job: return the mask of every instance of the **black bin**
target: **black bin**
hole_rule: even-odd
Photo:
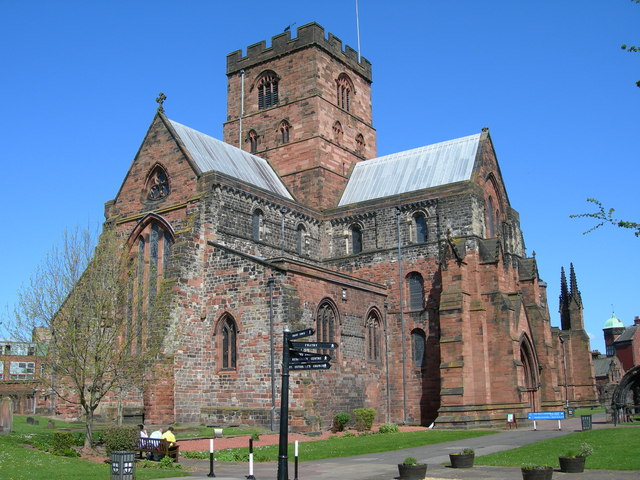
[[[128,451],[111,452],[111,480],[134,480],[135,476],[135,453]]]
[[[582,430],[591,430],[592,428],[592,415],[581,415],[581,422]]]

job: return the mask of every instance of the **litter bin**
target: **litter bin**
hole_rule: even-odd
[[[592,428],[592,415],[581,415],[581,420],[582,430],[591,430]]]
[[[125,451],[111,452],[111,480],[134,480],[135,476],[135,452]]]

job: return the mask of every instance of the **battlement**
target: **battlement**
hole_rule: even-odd
[[[266,47],[266,41],[262,41],[247,47],[247,54],[243,58],[241,49],[227,55],[227,75],[233,74],[241,70],[272,59],[313,45],[317,46],[347,65],[370,82],[372,78],[371,71],[371,63],[362,56],[358,62],[358,52],[347,45],[343,48],[342,41],[331,33],[325,38],[325,29],[317,23],[313,22],[298,28],[296,38],[291,38],[290,30],[272,37],[270,47]]]

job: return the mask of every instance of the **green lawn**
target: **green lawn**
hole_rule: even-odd
[[[594,454],[588,457],[585,465],[585,469],[636,470],[640,470],[640,428],[611,428],[579,432],[515,449],[476,458],[476,464],[481,465],[508,466],[518,466],[528,463],[542,464],[559,467],[558,456],[564,455],[567,451],[577,450],[581,442],[589,443],[594,448]]]

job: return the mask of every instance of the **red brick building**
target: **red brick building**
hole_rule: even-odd
[[[279,404],[282,329],[315,328],[317,340],[338,342],[330,371],[291,374],[291,426],[301,429],[327,428],[336,413],[360,407],[376,408],[379,421],[460,426],[503,424],[509,412],[525,418],[527,412],[590,404],[596,399],[588,339],[582,322],[582,304],[573,272],[560,330],[550,325],[545,282],[540,279],[535,258],[526,256],[518,214],[510,204],[488,129],[465,137],[377,158],[371,103],[371,64],[314,23],[299,28],[295,39],[287,32],[249,47],[244,57],[239,50],[227,56],[228,106],[223,142],[169,119],[160,107],[114,200],[106,203],[105,216],[127,237],[135,272],[127,313],[132,328],[163,332],[163,358],[147,379],[141,394],[128,398],[128,415],[142,415],[150,423],[180,422],[270,424]],[[150,311],[150,301],[163,290],[176,293],[168,315]]]

